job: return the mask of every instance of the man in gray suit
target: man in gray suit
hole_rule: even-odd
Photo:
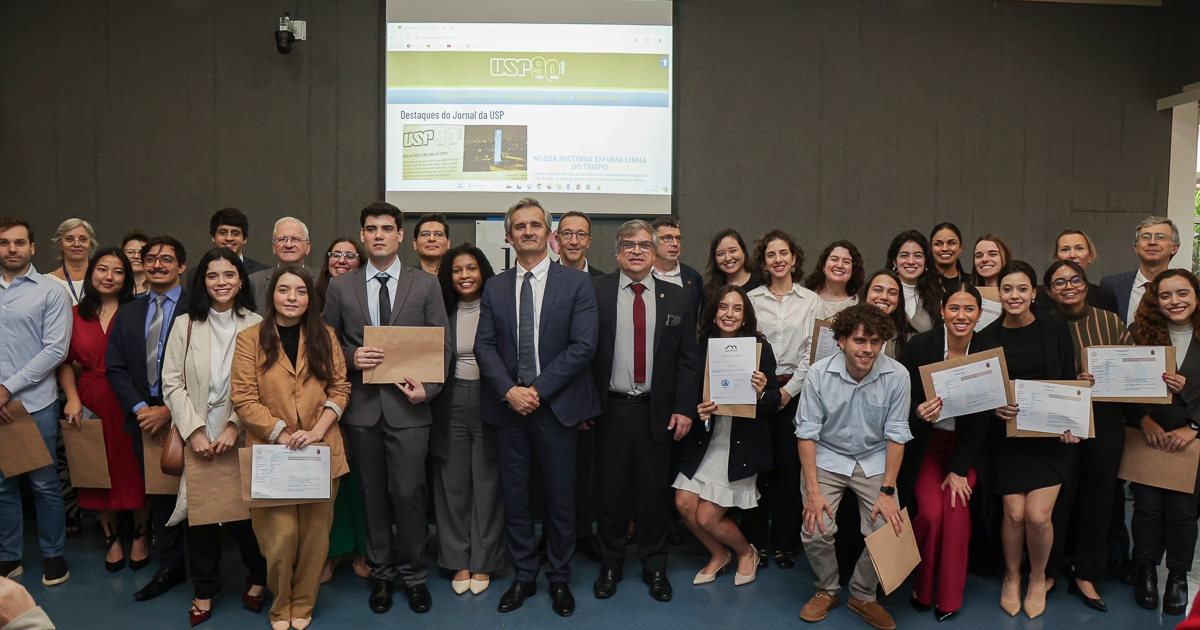
[[[320,270],[303,264],[306,256],[309,254],[311,245],[307,226],[299,220],[290,216],[279,219],[275,224],[272,235],[272,251],[276,258],[276,266],[252,273],[249,277],[253,297],[259,306],[259,314],[265,314],[266,304],[271,301],[266,291],[276,268],[289,265],[300,265],[310,274],[315,282]]]
[[[401,212],[386,202],[373,202],[360,213],[360,238],[369,253],[366,265],[330,280],[323,315],[340,339],[352,388],[350,403],[340,421],[345,436],[350,463],[360,474],[365,508],[367,557],[372,569],[373,588],[369,601],[372,612],[383,613],[391,608],[394,581],[403,579],[410,609],[421,614],[431,608],[431,597],[425,585],[426,485],[425,466],[432,416],[429,401],[439,394],[443,384],[421,383],[407,377],[403,383],[382,385],[364,384],[362,370],[380,365],[384,359],[383,349],[363,346],[365,326],[400,326],[449,327],[438,278],[415,267],[403,266],[396,255],[403,236]],[[450,334],[445,335],[443,369],[448,371],[451,357]]]

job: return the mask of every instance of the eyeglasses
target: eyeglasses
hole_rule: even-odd
[[[653,249],[653,243],[650,241],[641,241],[637,242],[631,241],[620,241],[620,249],[624,252],[628,253],[636,250],[645,251],[649,251]]]
[[[446,232],[439,230],[433,231],[425,230],[418,233],[419,238],[426,239],[432,237],[430,236],[440,239],[446,238],[447,236]]]
[[[1164,233],[1144,233],[1140,235],[1139,240],[1143,242],[1148,242],[1152,239],[1158,242],[1164,242],[1172,240],[1172,236]]]
[[[559,239],[565,241],[576,239],[581,241],[587,239],[591,235],[587,232],[581,230],[577,231],[565,230],[566,231],[560,230],[558,233]]]
[[[1086,284],[1084,280],[1081,276],[1076,275],[1068,279],[1061,278],[1053,280],[1051,284],[1055,290],[1061,291],[1069,284],[1075,287],[1081,287]]]
[[[683,235],[659,235],[659,241],[667,243],[677,243],[682,244],[683,240]]]
[[[164,266],[169,266],[176,262],[176,258],[168,255],[154,256],[156,255],[152,255],[144,257],[143,262],[144,265],[151,266],[160,263]]]
[[[340,260],[344,259],[348,261],[356,261],[359,257],[359,253],[348,253],[337,251],[327,252],[327,257],[334,260]]]
[[[278,237],[273,239],[273,242],[277,244],[284,245],[291,243],[292,244],[300,244],[306,242],[306,239],[299,237],[285,237]]]
[[[69,245],[73,245],[77,244],[82,245],[86,245],[90,244],[91,240],[88,236],[82,235],[77,237],[73,235],[68,235],[63,238],[63,242]]]
[[[141,258],[141,250],[137,249],[126,249],[122,251],[128,259]]]

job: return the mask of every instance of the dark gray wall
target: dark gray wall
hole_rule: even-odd
[[[776,226],[794,232],[811,257],[833,238],[851,238],[878,267],[890,236],[910,226],[925,230],[939,220],[957,221],[969,240],[991,229],[1009,237],[1019,255],[1043,267],[1052,238],[1066,225],[1091,231],[1103,253],[1097,269],[1106,272],[1133,266],[1128,230],[1143,214],[1165,212],[1170,117],[1155,111],[1155,100],[1194,78],[1196,20],[1167,19],[1196,12],[1178,0],[1161,9],[974,0],[741,0],[679,0],[677,4],[678,210],[689,238],[684,260],[702,267],[708,235],[731,224],[750,237]],[[31,217],[42,238],[38,266],[50,268],[49,235],[62,218],[77,216],[92,220],[107,244],[132,227],[175,234],[197,252],[206,246],[207,216],[220,206],[239,206],[253,219],[250,255],[267,260],[270,223],[287,213],[308,221],[318,251],[336,235],[355,233],[358,209],[380,194],[379,137],[381,8],[378,0],[321,1],[165,0],[150,2],[10,0],[0,3],[0,212]],[[284,10],[309,21],[309,38],[286,57],[275,52],[270,31]],[[610,270],[614,219],[595,225],[597,265]],[[455,240],[474,238],[472,221],[454,220]]]

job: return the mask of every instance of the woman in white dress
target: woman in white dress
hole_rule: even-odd
[[[736,553],[738,561],[735,585],[742,585],[755,580],[759,560],[757,552],[726,513],[732,507],[747,509],[757,507],[759,495],[756,485],[757,472],[772,469],[771,439],[768,423],[769,413],[778,409],[781,401],[780,387],[775,374],[776,362],[773,349],[757,329],[757,322],[751,302],[741,287],[726,285],[713,296],[702,314],[699,333],[705,349],[709,338],[753,337],[761,344],[759,366],[750,379],[758,400],[755,418],[733,417],[721,414],[717,405],[710,400],[698,404],[698,413],[703,425],[690,432],[683,442],[679,474],[673,485],[676,490],[676,505],[685,523],[713,556],[694,579],[694,585],[712,582],[720,572],[726,569]]]

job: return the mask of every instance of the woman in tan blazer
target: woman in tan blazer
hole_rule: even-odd
[[[314,289],[312,277],[301,267],[290,266],[277,269],[269,282],[263,321],[258,327],[248,328],[238,335],[232,369],[233,406],[246,429],[246,445],[285,444],[294,450],[318,443],[327,443],[331,454],[331,499],[315,503],[251,509],[251,521],[267,561],[267,585],[276,597],[269,613],[273,630],[303,630],[309,626],[319,586],[319,577],[327,554],[338,478],[348,472],[341,431],[337,423],[349,399],[350,386],[346,378],[345,360],[333,330],[327,327],[318,311],[307,308]]]
[[[190,290],[192,296],[186,313],[177,317],[164,351],[162,382],[164,403],[171,412],[173,423],[193,451],[209,462],[216,457],[237,459],[237,445],[243,429],[230,401],[230,375],[237,333],[257,325],[263,319],[256,314],[246,269],[238,256],[228,249],[216,248],[206,253],[199,262]],[[186,538],[189,554],[189,573],[194,586],[194,597],[188,620],[193,627],[210,618],[212,601],[221,584],[219,523],[195,525],[189,523]],[[266,566],[249,519],[223,523],[237,539],[248,574],[242,604],[254,612],[261,610],[265,598]],[[188,520],[187,493],[190,467],[185,469],[175,510],[167,524],[174,525]],[[241,492],[237,486],[221,489],[231,493]]]

